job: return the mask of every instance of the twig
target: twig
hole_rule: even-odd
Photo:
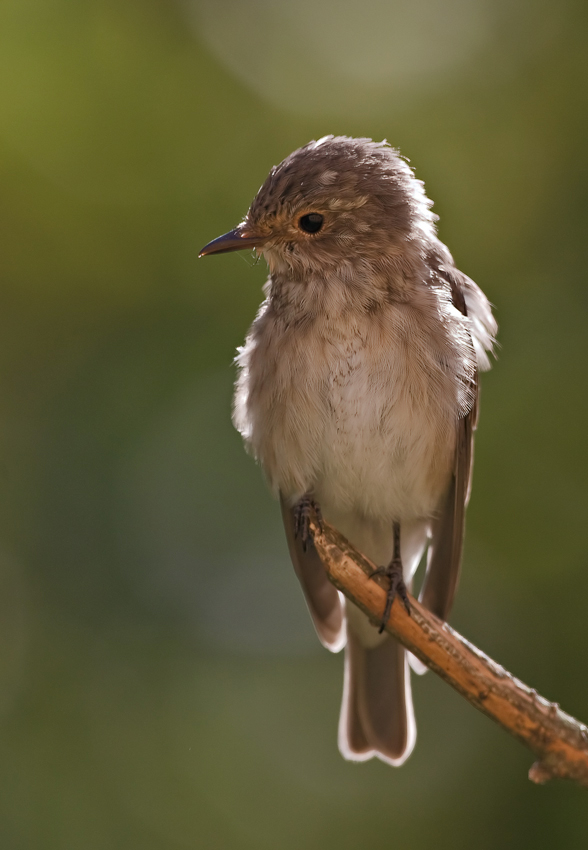
[[[529,771],[529,779],[542,784],[553,778],[568,778],[588,788],[588,730],[586,726],[561,710],[557,704],[549,702],[524,684],[420,605],[416,599],[410,596],[411,616],[396,599],[385,628],[418,658],[460,693],[475,707],[494,720],[532,750],[538,758]],[[386,601],[385,580],[368,578],[376,567],[355,549],[346,539],[325,521],[321,532],[313,517],[310,526],[316,548],[332,583],[368,615],[374,623],[380,624]]]

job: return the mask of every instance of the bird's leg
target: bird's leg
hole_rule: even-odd
[[[294,508],[294,516],[295,538],[300,537],[304,551],[306,552],[308,543],[311,538],[310,525],[310,519],[313,512],[321,533],[323,529],[322,522],[322,513],[319,505],[308,492],[299,501]]]
[[[381,625],[379,629],[380,634],[383,632],[390,615],[392,604],[397,593],[402,601],[409,616],[411,612],[407,589],[404,581],[400,547],[400,524],[394,521],[393,525],[394,539],[393,558],[390,564],[386,567],[382,567],[378,568],[371,574],[370,578],[380,575],[385,575],[389,578],[390,582],[385,608]]]

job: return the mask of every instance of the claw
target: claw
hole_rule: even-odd
[[[303,550],[307,552],[308,541],[312,539],[310,527],[310,519],[313,512],[320,531],[323,532],[322,513],[320,507],[317,502],[308,495],[304,495],[300,500],[295,507],[294,511],[295,533],[295,537],[301,539]]]
[[[322,511],[318,502],[312,500],[312,504],[314,508],[316,521],[318,526],[321,533],[322,534],[324,530],[323,521]]]
[[[411,615],[411,609],[408,597],[408,592],[403,577],[402,563],[399,558],[394,558],[389,567],[380,567],[371,572],[370,579],[378,575],[386,575],[390,580],[390,586],[387,595],[386,604],[381,624],[379,630],[380,635],[383,632],[390,616],[392,605],[397,593],[400,598],[408,614]]]

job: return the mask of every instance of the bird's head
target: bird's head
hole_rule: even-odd
[[[272,272],[286,273],[295,278],[303,278],[309,274],[351,274],[358,263],[377,267],[402,253],[407,242],[420,232],[421,236],[434,233],[434,217],[420,181],[416,180],[407,163],[386,142],[376,143],[369,139],[327,136],[297,150],[272,169],[256,196],[243,222],[230,232],[212,241],[202,249],[200,256],[253,247],[264,255]]]

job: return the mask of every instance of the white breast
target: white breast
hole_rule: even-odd
[[[320,472],[315,485],[317,495],[327,511],[354,512],[390,523],[391,519],[408,520],[431,516],[447,483],[454,447],[455,405],[450,402],[455,392],[449,379],[445,388],[438,386],[443,376],[431,350],[421,334],[414,335],[408,345],[406,335],[389,336],[385,345],[364,326],[346,328],[346,333],[331,339],[327,395],[329,415],[323,440]]]
[[[262,310],[238,359],[241,369],[235,400],[235,424],[262,465],[273,489],[293,501],[312,490],[323,504],[326,516],[351,512],[389,524],[392,519],[406,521],[432,516],[450,477],[457,418],[458,352],[449,332],[429,303],[427,312],[412,304],[388,304],[376,314],[358,313],[319,318],[301,328],[285,322],[268,307]]]

